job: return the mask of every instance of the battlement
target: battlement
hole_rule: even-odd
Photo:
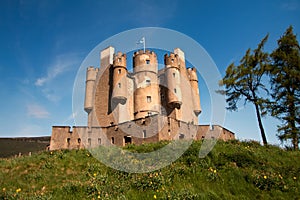
[[[126,64],[127,66],[126,61],[127,63],[126,54],[121,53],[123,52],[118,52],[115,56],[114,54],[113,65],[115,67],[122,67],[126,69]]]
[[[174,67],[180,69],[178,63],[178,55],[173,53],[168,54],[170,55],[166,54],[164,56],[164,62],[167,68],[170,67]]]

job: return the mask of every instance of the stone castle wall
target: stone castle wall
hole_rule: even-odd
[[[175,120],[171,118],[158,116],[154,116],[145,118],[106,127],[94,127],[90,129],[87,127],[78,127],[74,126],[71,131],[69,126],[53,126],[50,146],[50,150],[65,149],[69,149],[92,148],[101,145],[110,146],[108,145],[124,146],[128,143],[138,145],[145,143],[151,143],[163,140],[171,140],[190,139],[199,140],[212,138],[224,140],[225,141],[235,139],[234,133],[220,126],[215,126],[211,129],[209,125],[195,125]]]

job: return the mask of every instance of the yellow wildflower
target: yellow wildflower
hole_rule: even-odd
[[[98,195],[98,199],[100,199],[100,195]]]
[[[6,188],[1,189],[3,190],[4,193],[6,190]]]
[[[17,193],[21,192],[21,188],[18,188],[16,191]]]
[[[267,179],[267,176],[265,174],[263,178],[266,179]]]
[[[155,198],[153,199],[157,199],[156,195],[152,196]]]
[[[216,173],[218,171],[215,170],[212,172]]]
[[[95,172],[94,174],[93,174],[95,178],[97,175]]]
[[[294,177],[292,178],[295,180],[298,178]]]

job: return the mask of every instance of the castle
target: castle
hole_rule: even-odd
[[[102,145],[112,145],[123,146],[130,143],[139,144],[163,140],[186,139],[194,139],[198,140],[206,138],[213,138],[225,140],[235,139],[234,133],[218,125],[198,125],[198,117],[201,112],[200,98],[197,73],[195,68],[186,68],[184,52],[178,48],[174,49],[174,53],[164,54],[164,67],[158,71],[158,60],[155,52],[148,50],[140,50],[134,53],[132,62],[133,68],[132,72],[128,71],[126,54],[120,52],[116,53],[113,47],[109,47],[101,51],[100,60],[100,68],[88,67],[86,74],[86,83],[84,109],[88,115],[88,119],[87,126],[74,126],[71,131],[69,126],[53,126],[50,146],[50,150],[61,149],[90,148]]]

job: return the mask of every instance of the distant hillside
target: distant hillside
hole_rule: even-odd
[[[50,143],[50,136],[46,136],[44,137],[28,137],[8,138],[0,138],[0,158],[7,157],[16,156],[14,155],[19,155],[19,153],[28,155],[30,151],[31,152],[37,152],[45,150]]]
[[[36,153],[31,156],[25,156],[20,158],[0,159],[0,199],[119,199],[221,199],[284,199],[300,199],[300,152],[286,151],[274,146],[264,147],[255,142],[243,142],[235,141],[225,142],[219,141],[213,150],[203,160],[198,157],[201,141],[196,141],[177,161],[162,169],[150,173],[138,174],[131,174],[115,170],[107,167],[92,157],[87,150],[60,151]],[[167,142],[162,142],[155,144],[147,144],[140,146],[131,145],[125,148],[131,151],[138,152],[148,152],[162,147]]]

